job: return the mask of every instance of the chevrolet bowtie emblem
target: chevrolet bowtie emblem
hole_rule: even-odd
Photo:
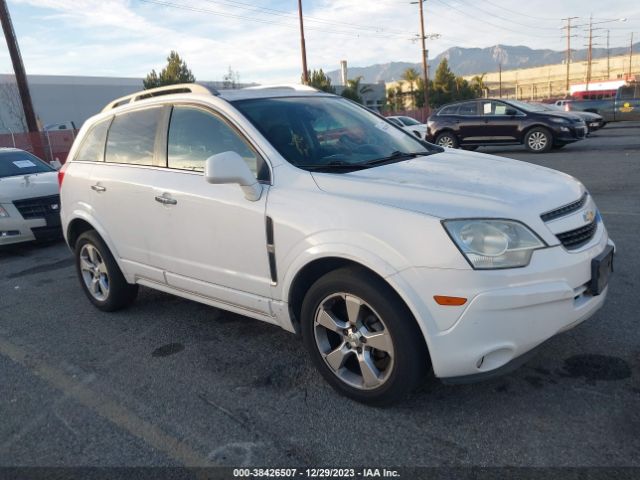
[[[585,222],[590,223],[595,219],[595,212],[591,210],[590,210],[583,213],[583,218]]]

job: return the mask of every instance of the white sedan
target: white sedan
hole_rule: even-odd
[[[11,148],[0,148],[0,245],[4,245],[36,240],[49,240],[60,236],[60,201],[56,170],[30,153],[22,150]]]
[[[427,125],[420,122],[410,117],[406,116],[390,116],[386,118],[396,125],[402,128],[406,131],[415,135],[419,138],[423,140],[425,139],[427,132]]]

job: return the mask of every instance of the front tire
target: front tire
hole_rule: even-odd
[[[435,143],[439,146],[443,147],[452,148],[459,148],[459,143],[456,136],[451,132],[443,132],[437,136]]]
[[[387,405],[403,398],[423,380],[429,369],[428,356],[423,336],[414,318],[404,303],[386,283],[363,269],[350,267],[336,270],[325,275],[315,282],[308,291],[303,302],[301,316],[303,340],[316,367],[331,386],[340,393],[360,402],[377,406]]]
[[[100,236],[95,231],[91,230],[82,234],[78,239],[75,245],[75,258],[76,268],[82,288],[89,299],[98,309],[109,312],[121,309],[129,305],[136,299],[139,285],[127,283],[113,256]]]
[[[553,138],[550,132],[545,128],[537,127],[528,131],[525,137],[525,146],[531,153],[544,153],[550,151],[553,145]]]

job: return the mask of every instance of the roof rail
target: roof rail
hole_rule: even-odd
[[[307,85],[297,84],[280,84],[278,85],[262,85],[246,87],[242,90],[287,90],[315,92],[319,92],[319,90],[313,87]]]
[[[186,84],[181,84],[169,85],[150,89],[138,92],[121,97],[112,101],[103,108],[102,112],[108,111],[123,105],[158,96],[185,93],[192,93],[218,96],[219,92],[212,88],[196,83],[190,83]]]

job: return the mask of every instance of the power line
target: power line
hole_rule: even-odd
[[[293,13],[282,10],[275,9],[267,7],[262,7],[234,0],[203,0],[210,3],[230,6],[252,12],[260,12],[265,14],[297,19],[297,15]],[[405,31],[391,29],[387,29],[383,27],[369,25],[365,25],[335,20],[325,19],[313,16],[305,15],[305,22],[312,22],[323,23],[333,25],[342,25],[360,30],[372,31],[381,33],[386,32],[401,35],[406,35]]]
[[[490,25],[499,29],[503,30],[508,31],[522,35],[539,38],[555,38],[560,39],[559,35],[541,35],[514,30],[488,21],[484,19],[480,19],[468,14],[469,13],[451,5],[443,0],[435,0],[450,9],[458,12],[464,15],[465,18],[476,21],[482,22],[483,24]]]
[[[140,2],[173,8],[183,10],[209,14],[228,18],[232,18],[265,24],[282,26],[290,28],[298,28],[295,24],[279,22],[272,20],[268,20],[252,17],[217,11],[184,4],[178,4],[160,0],[139,0]],[[379,38],[386,39],[397,39],[402,36],[399,34],[377,34],[373,33],[364,35],[357,32],[322,28],[314,26],[305,28],[308,30],[320,31],[326,33],[330,33],[355,37]],[[406,32],[403,36],[406,38]]]
[[[549,21],[553,21],[557,22],[558,20],[557,18],[545,17],[541,17],[525,14],[521,12],[515,11],[494,3],[488,0],[484,0],[484,2],[500,9],[507,12],[519,15],[525,17],[537,20]]]

